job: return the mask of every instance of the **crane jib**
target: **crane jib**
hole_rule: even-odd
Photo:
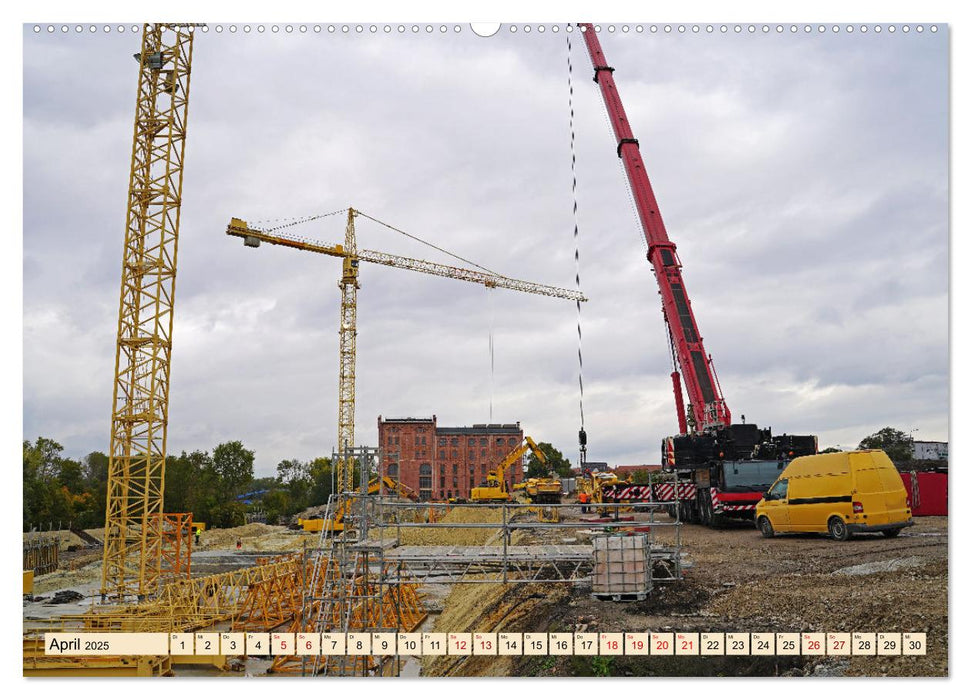
[[[710,357],[705,350],[682,276],[674,245],[668,237],[648,175],[640,153],[639,142],[634,136],[614,80],[614,69],[608,65],[593,24],[580,24],[594,71],[594,79],[600,90],[617,142],[617,151],[627,175],[638,216],[648,247],[648,257],[654,269],[661,297],[665,321],[670,331],[675,359],[688,395],[691,420],[684,421],[677,371],[672,374],[675,384],[675,397],[680,429],[686,423],[697,429],[731,424],[731,414],[721,395]]]

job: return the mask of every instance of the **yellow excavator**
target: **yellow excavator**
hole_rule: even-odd
[[[474,503],[503,503],[511,501],[512,497],[506,487],[505,476],[506,471],[525,455],[527,451],[531,451],[544,466],[547,462],[546,457],[531,437],[525,435],[524,442],[505,457],[496,468],[488,472],[484,485],[471,489],[470,500]]]
[[[412,501],[418,501],[418,494],[408,486],[388,476],[379,477],[373,477],[368,484],[367,495],[373,495],[379,493],[383,488],[387,493],[397,495]],[[343,532],[345,512],[342,505],[336,512],[333,518],[329,520],[323,518],[297,519],[297,526],[307,532],[319,532],[324,529],[333,532]]]
[[[626,481],[621,479],[613,472],[605,472],[595,471],[577,478],[577,487],[578,493],[585,495],[585,499],[581,499],[581,503],[595,507],[598,513],[605,514],[607,510],[602,505],[605,501],[602,488],[607,485],[630,483],[630,476]]]

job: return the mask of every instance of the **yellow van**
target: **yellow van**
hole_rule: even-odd
[[[896,537],[904,527],[914,525],[902,479],[889,458],[881,449],[820,454],[795,458],[784,470],[756,507],[756,524],[764,537],[769,538],[777,532],[827,533],[836,540],[845,540],[856,532],[881,532],[888,537]]]

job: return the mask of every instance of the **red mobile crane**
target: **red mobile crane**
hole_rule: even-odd
[[[650,181],[613,77],[614,70],[606,60],[593,24],[580,24],[594,70],[594,80],[599,86],[617,141],[617,153],[625,168],[638,215],[648,246],[647,257],[653,268],[662,302],[662,309],[676,366],[671,375],[678,423],[679,434],[662,440],[662,463],[667,471],[676,471],[688,481],[681,493],[682,518],[711,525],[719,516],[751,517],[762,494],[791,457],[817,452],[817,437],[784,435],[773,438],[770,429],[760,429],[754,424],[732,424],[730,411],[722,395],[710,354],[706,353],[681,273],[681,263],[674,244],[668,237]],[[674,500],[673,488],[660,486],[649,492],[642,489],[643,500]],[[686,412],[682,394],[682,379],[690,402]]]

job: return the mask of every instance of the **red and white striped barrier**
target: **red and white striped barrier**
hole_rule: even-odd
[[[654,498],[657,502],[675,501],[675,488],[673,483],[665,483],[663,484],[656,484],[653,486]],[[678,492],[681,500],[691,500],[696,497],[697,489],[696,485],[692,483],[678,483]]]

